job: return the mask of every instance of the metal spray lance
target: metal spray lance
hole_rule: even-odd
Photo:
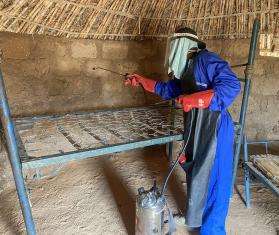
[[[117,72],[116,71],[101,67],[93,67],[92,70],[102,70],[112,73],[117,74],[117,75],[125,77],[126,80],[128,78],[126,77],[130,74],[126,73],[125,74]]]

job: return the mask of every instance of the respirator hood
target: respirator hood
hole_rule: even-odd
[[[180,79],[187,66],[187,62],[188,60],[187,55],[192,48],[196,51],[202,50],[206,48],[206,44],[200,40],[198,38],[197,33],[193,30],[189,28],[185,27],[186,28],[181,28],[175,31],[175,33],[169,37],[168,38],[166,47],[165,60],[165,67],[168,68],[168,74],[177,78]]]

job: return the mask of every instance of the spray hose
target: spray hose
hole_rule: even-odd
[[[179,159],[181,155],[186,149],[187,146],[190,139],[192,128],[193,110],[191,110],[191,114],[189,135],[188,135],[187,139],[184,143],[182,148],[178,155],[176,160],[175,161],[172,165],[172,167],[171,167],[167,176],[165,179],[161,192],[161,195],[164,195],[166,190],[167,184],[170,177],[173,172],[179,161]]]

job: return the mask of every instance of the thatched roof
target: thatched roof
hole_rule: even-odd
[[[0,0],[0,31],[31,34],[42,34],[75,38],[121,39],[126,38],[132,39],[137,38],[160,38],[168,36],[178,26],[183,25],[187,25],[197,30],[199,34],[203,38],[242,38],[249,37],[253,21],[255,17],[261,18],[261,32],[278,33],[279,4],[277,0],[251,0],[247,1],[237,0]]]

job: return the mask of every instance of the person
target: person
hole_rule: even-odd
[[[201,235],[222,235],[226,234],[225,227],[225,222],[228,211],[231,191],[233,160],[234,125],[231,117],[227,109],[234,101],[240,91],[240,83],[236,76],[232,71],[228,63],[222,59],[216,54],[206,49],[206,44],[198,39],[197,32],[187,27],[176,30],[170,41],[170,49],[168,59],[168,73],[173,78],[166,82],[153,80],[137,74],[128,75],[127,79],[124,83],[133,87],[141,86],[146,90],[156,94],[167,100],[174,99],[183,106],[184,114],[184,141],[189,140],[184,154],[179,157],[179,163],[186,172],[187,192],[185,222],[188,229],[198,229]]]

